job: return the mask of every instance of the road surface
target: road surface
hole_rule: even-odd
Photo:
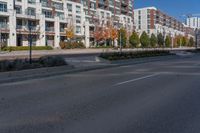
[[[0,85],[0,133],[200,133],[200,56],[196,55],[191,58],[178,59],[124,66],[112,68],[85,72],[45,78],[29,80],[11,83],[5,83]]]

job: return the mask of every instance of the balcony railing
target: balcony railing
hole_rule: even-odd
[[[46,26],[45,31],[50,32],[54,32],[54,27],[47,27]]]
[[[8,28],[8,24],[4,23],[0,23],[0,28],[3,29],[7,29]]]
[[[29,31],[29,27],[27,26],[22,25],[18,25],[17,24],[16,29],[20,30],[24,30]],[[37,29],[37,26],[31,26],[31,30],[34,31],[38,30]]]
[[[60,28],[60,32],[65,32],[65,29],[64,28]]]

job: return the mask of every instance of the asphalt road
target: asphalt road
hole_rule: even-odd
[[[112,68],[85,72],[67,75],[57,76],[47,78],[30,80],[0,85],[0,133],[200,133],[200,56],[194,56],[191,58],[177,59],[165,61],[154,62],[135,65],[124,66]]]

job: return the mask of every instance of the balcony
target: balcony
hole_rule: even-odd
[[[16,28],[18,32],[29,32],[29,27],[26,25],[17,25]],[[38,26],[31,26],[31,30],[32,32],[36,32],[38,28],[36,27]]]

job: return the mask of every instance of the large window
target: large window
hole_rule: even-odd
[[[81,17],[80,16],[76,16],[76,23],[81,23]]]
[[[28,0],[28,3],[31,4],[36,4],[36,0]]]
[[[36,15],[36,11],[35,8],[29,8],[31,7],[27,8],[27,15],[35,16]]]
[[[67,6],[68,12],[72,12],[72,4],[67,4]]]
[[[5,2],[0,2],[0,11],[3,12],[7,12],[7,3]]]
[[[44,14],[46,18],[53,18],[52,11],[48,10],[42,10],[42,14]]]
[[[18,14],[22,14],[22,9],[21,11],[22,7],[18,5],[15,6],[16,12]]]
[[[81,27],[80,26],[76,26],[76,32],[77,34],[81,34]]]
[[[60,12],[56,12],[56,16],[57,16],[62,20],[64,20],[65,19],[64,14],[65,13]]]
[[[56,9],[63,10],[63,4],[61,3],[54,2],[53,5],[55,8]]]
[[[81,12],[81,7],[80,6],[76,6],[76,13],[80,14]]]

